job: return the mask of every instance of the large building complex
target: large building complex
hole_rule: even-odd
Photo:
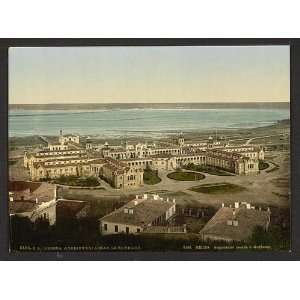
[[[120,189],[135,188],[143,185],[143,173],[146,168],[150,168],[154,170],[164,170],[169,171],[183,167],[188,164],[192,163],[196,165],[207,165],[223,169],[238,175],[251,175],[259,173],[259,160],[264,159],[264,150],[258,147],[247,145],[239,145],[231,146],[221,141],[214,141],[210,138],[207,142],[186,143],[182,134],[172,143],[168,142],[156,144],[143,143],[129,144],[126,142],[120,145],[109,145],[107,142],[103,144],[95,144],[91,139],[87,139],[85,144],[80,143],[80,137],[76,135],[62,135],[62,131],[59,137],[59,143],[48,143],[48,145],[44,150],[33,153],[24,152],[24,166],[29,169],[30,176],[33,181],[37,181],[46,178],[56,178],[63,175],[86,176],[94,176],[99,177],[107,181],[112,187]]]

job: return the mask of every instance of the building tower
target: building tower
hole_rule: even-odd
[[[177,142],[180,147],[183,147],[185,142],[184,139],[184,137],[182,131],[179,135]]]
[[[92,142],[91,138],[88,137],[86,140],[86,150],[92,150]]]
[[[62,146],[64,143],[63,133],[62,129],[60,129],[59,142]]]

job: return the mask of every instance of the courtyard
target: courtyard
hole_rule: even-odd
[[[204,205],[211,205],[216,207],[220,207],[222,203],[231,204],[236,201],[244,201],[261,205],[266,205],[284,207],[289,207],[289,185],[290,167],[289,152],[279,151],[281,152],[273,152],[269,155],[272,160],[267,160],[269,166],[266,170],[261,170],[260,174],[251,176],[221,176],[205,174],[205,178],[201,180],[201,184],[216,185],[223,183],[242,187],[233,193],[218,193],[217,195],[212,193],[200,193],[192,189],[200,185],[193,181],[179,181],[168,178],[168,174],[173,172],[161,170],[157,173],[161,181],[152,185],[147,185],[131,190],[119,190],[112,188],[107,184],[105,190],[89,191],[84,192],[85,196],[89,198],[89,193],[93,193],[93,197],[104,197],[125,196],[146,193],[158,193],[162,195],[174,195],[178,204],[199,206]],[[80,189],[72,191],[72,196],[76,198],[76,193],[80,193]],[[276,169],[270,172],[274,167],[276,163]]]

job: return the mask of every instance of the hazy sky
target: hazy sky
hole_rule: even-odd
[[[289,87],[290,85],[289,46],[255,46],[233,47],[200,47],[191,46],[187,47],[63,47],[9,48],[9,103],[70,103],[141,102],[224,102],[289,101],[290,95]]]

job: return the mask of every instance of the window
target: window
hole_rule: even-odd
[[[141,232],[140,231],[140,228],[137,228],[137,233]]]
[[[118,225],[115,225],[115,232],[118,232]]]
[[[107,231],[107,224],[104,224],[104,230]]]
[[[128,235],[129,231],[129,227],[126,227],[126,232]]]

